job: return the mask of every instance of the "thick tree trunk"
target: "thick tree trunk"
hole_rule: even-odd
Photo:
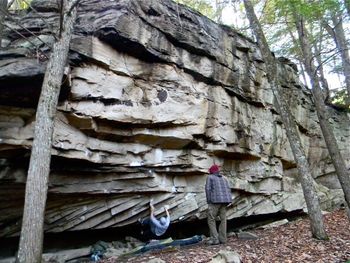
[[[350,104],[350,58],[348,50],[347,42],[345,36],[342,18],[337,16],[338,15],[334,15],[332,18],[334,28],[333,28],[326,23],[324,23],[327,31],[332,37],[336,45],[337,49],[341,56],[342,65],[342,69],[345,77],[345,83],[347,91],[348,97],[346,101],[347,104]]]
[[[260,24],[256,16],[250,0],[244,0],[244,3],[248,18],[257,38],[257,42],[261,48],[264,57],[267,64],[268,77],[272,87],[274,95],[276,99],[279,112],[286,130],[295,161],[296,161],[299,174],[304,195],[310,219],[312,233],[315,238],[320,239],[326,239],[328,238],[325,231],[323,221],[319,200],[315,188],[314,183],[305,154],[303,150],[295,122],[293,120],[287,104],[282,96],[277,80],[277,63],[272,55],[263,32]]]
[[[345,36],[343,24],[343,21],[341,17],[333,17],[334,30],[336,39],[335,41],[336,41],[337,48],[341,55],[342,65],[343,71],[345,78],[345,83],[347,91],[348,97],[346,101],[349,106],[350,102],[350,57],[349,55],[347,42]]]
[[[347,205],[350,207],[350,178],[343,158],[340,153],[337,142],[331,127],[328,121],[327,111],[324,102],[321,87],[320,89],[319,81],[316,69],[313,60],[310,44],[308,40],[306,29],[302,20],[296,13],[295,15],[295,19],[299,37],[300,44],[303,52],[304,58],[304,64],[307,72],[310,77],[312,88],[312,92],[323,136],[325,141],[339,180],[342,187]]]
[[[7,0],[0,0],[0,51],[2,48],[2,43],[4,28],[5,14],[7,11]]]
[[[76,8],[74,8],[70,14],[65,13],[65,24],[61,38],[55,43],[47,66],[37,110],[34,137],[26,186],[24,211],[22,225],[19,247],[16,262],[27,263],[36,263],[41,262],[41,258],[43,242],[43,233],[45,210],[48,186],[48,181],[50,169],[51,152],[52,138],[57,102],[68,54],[70,41],[73,27],[76,16]]]

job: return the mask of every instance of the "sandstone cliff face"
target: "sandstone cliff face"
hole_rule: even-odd
[[[288,140],[274,105],[274,100],[266,75],[264,60],[255,43],[228,28],[217,24],[189,9],[168,0],[158,1],[125,0],[115,1],[84,0],[81,4],[71,48],[69,68],[63,84],[55,127],[49,190],[45,226],[46,232],[56,232],[124,226],[135,223],[137,219],[148,215],[148,201],[153,198],[156,208],[169,204],[172,221],[202,219],[207,215],[204,188],[208,167],[214,163],[219,164],[232,189],[233,204],[228,211],[229,218],[298,210],[305,208],[302,194]],[[0,52],[0,237],[19,234],[26,174],[34,131],[35,111],[46,62],[44,55],[49,49],[42,41],[51,46],[58,21],[56,1],[34,1],[33,5],[52,28],[48,27],[33,11],[20,18],[21,25],[35,33],[40,39],[31,36],[10,20],[6,23],[29,38],[25,40],[12,30],[7,30],[6,49]],[[325,186],[318,185],[324,206],[338,204],[341,200],[333,168],[321,134],[309,91],[299,83],[294,65],[284,59],[280,67],[284,93],[297,122],[314,177]],[[330,109],[331,121],[347,164],[350,158],[349,146],[350,142],[349,115]]]

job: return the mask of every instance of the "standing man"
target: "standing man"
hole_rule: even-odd
[[[227,179],[220,174],[219,166],[215,165],[210,166],[209,173],[210,173],[207,178],[205,187],[207,203],[208,203],[208,212],[207,217],[210,234],[210,241],[207,243],[210,245],[224,244],[227,240],[227,236],[226,211],[227,205],[232,202],[232,198],[231,191],[229,187]],[[220,217],[219,234],[216,227],[216,219],[218,215]]]

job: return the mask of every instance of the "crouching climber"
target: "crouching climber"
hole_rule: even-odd
[[[143,220],[139,219],[140,224],[141,222],[142,229],[141,234],[145,240],[149,240],[158,239],[165,234],[170,224],[170,215],[168,210],[166,206],[164,208],[166,215],[166,217],[161,217],[157,219],[154,214],[154,207],[151,202],[150,205],[150,217],[148,218]]]

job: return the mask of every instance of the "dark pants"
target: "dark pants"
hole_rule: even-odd
[[[158,239],[159,237],[154,234],[151,230],[151,225],[150,227],[151,222],[150,218],[145,218],[147,219],[143,219],[140,223],[141,223],[141,231],[142,241],[148,241],[154,239]]]

